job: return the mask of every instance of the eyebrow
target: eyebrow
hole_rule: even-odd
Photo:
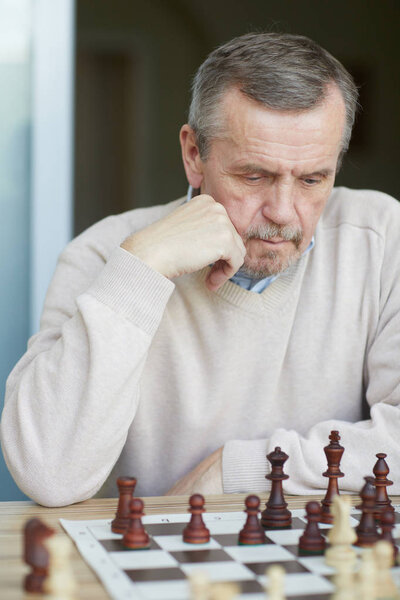
[[[258,174],[266,176],[276,176],[277,173],[270,171],[259,166],[255,164],[249,163],[250,164],[241,165],[234,167],[234,171],[241,174]],[[332,175],[335,171],[330,168],[325,168],[310,172],[302,173],[299,177],[308,177],[317,176],[326,177]]]

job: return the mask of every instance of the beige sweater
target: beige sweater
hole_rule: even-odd
[[[291,478],[284,484],[289,493],[312,493],[326,488],[324,446],[332,429],[339,429],[345,450],[341,466],[346,476],[340,481],[343,490],[359,490],[365,474],[370,474],[378,452],[387,452],[394,485],[389,491],[400,493],[400,207],[395,200],[381,193],[336,188],[317,227],[315,248],[258,295],[229,282],[213,294],[203,284],[208,269],[170,281],[118,246],[125,237],[175,209],[183,200],[104,219],[71,242],[62,254],[47,295],[39,333],[30,339],[27,351],[9,376],[1,428],[4,454],[11,473],[22,490],[42,505],[62,505],[90,498],[103,486],[102,494],[116,494],[114,479],[119,475],[136,475],[139,495],[162,495],[171,485],[222,444],[224,492],[259,491],[267,489],[265,454],[278,445],[290,456],[284,468]]]

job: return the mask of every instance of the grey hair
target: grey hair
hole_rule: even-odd
[[[304,36],[281,33],[249,33],[233,39],[213,51],[202,64],[194,78],[192,86],[192,99],[190,107],[188,123],[195,132],[200,155],[203,160],[207,159],[210,147],[210,141],[221,133],[221,117],[218,113],[220,101],[227,90],[235,86],[244,94],[271,109],[300,111],[310,109],[323,101],[327,92],[327,86],[333,82],[338,86],[344,101],[346,113],[346,119],[338,165],[348,148],[358,103],[358,90],[351,76],[339,61],[315,42]]]

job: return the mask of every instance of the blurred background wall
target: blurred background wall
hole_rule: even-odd
[[[373,1],[265,0],[151,0],[0,0],[0,201],[1,205],[0,270],[0,384],[3,396],[6,376],[25,350],[27,339],[38,328],[38,311],[60,248],[64,241],[105,216],[137,207],[167,202],[187,192],[178,143],[179,127],[186,121],[191,79],[198,66],[212,48],[235,36],[253,30],[284,31],[306,35],[316,40],[344,63],[360,87],[362,111],[359,115],[350,151],[336,182],[344,186],[379,189],[400,198],[400,183],[397,172],[400,153],[399,2],[395,0]],[[37,95],[35,63],[39,55],[31,49],[48,35],[35,26],[35,12],[39,5],[46,13],[48,30],[53,20],[54,37],[59,40],[60,67],[52,71],[50,92]],[[0,500],[22,498],[0,459]],[[72,115],[60,99],[59,88],[72,80]],[[70,32],[60,11],[66,3],[75,16]],[[16,33],[20,51],[10,52],[10,32]],[[59,174],[41,184],[41,177],[51,172]],[[51,122],[51,136],[39,134]],[[51,144],[65,138],[64,150]],[[41,155],[51,157],[51,167],[47,166]],[[62,61],[63,53],[75,61]]]

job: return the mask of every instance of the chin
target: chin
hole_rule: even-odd
[[[299,252],[294,253],[287,257],[281,257],[276,253],[271,251],[268,257],[252,258],[246,257],[241,269],[244,272],[252,278],[259,279],[279,274],[283,272],[296,262],[302,254]]]

